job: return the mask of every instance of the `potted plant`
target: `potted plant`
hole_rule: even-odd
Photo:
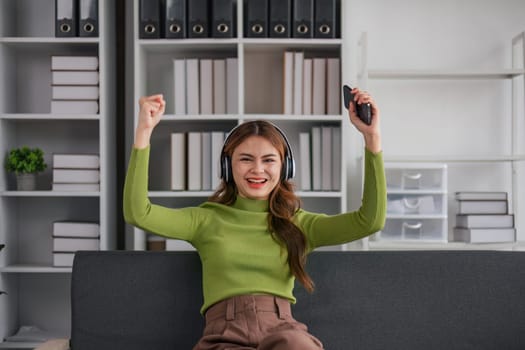
[[[34,148],[32,149],[24,145],[23,147],[10,150],[6,157],[5,168],[8,172],[12,172],[16,175],[17,183],[17,190],[34,190],[36,187],[36,174],[45,170],[47,166],[43,157],[43,151],[39,148]]]

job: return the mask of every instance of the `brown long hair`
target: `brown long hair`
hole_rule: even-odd
[[[313,281],[305,270],[307,243],[304,233],[292,222],[292,218],[301,207],[301,201],[294,193],[292,183],[283,176],[281,168],[281,180],[274,190],[270,193],[269,200],[268,226],[272,236],[278,243],[286,247],[288,254],[287,262],[292,273],[308,292],[313,291],[314,287]],[[227,138],[221,154],[221,159],[225,156],[231,158],[235,148],[250,136],[261,136],[268,140],[278,151],[283,162],[287,151],[287,143],[280,131],[270,122],[258,120],[244,123],[235,128]],[[238,193],[237,187],[233,181],[227,181],[223,178],[216,192],[208,200],[227,205],[232,205],[236,200]]]

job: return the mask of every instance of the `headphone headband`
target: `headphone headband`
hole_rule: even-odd
[[[283,163],[283,167],[281,172],[281,176],[283,180],[288,180],[292,179],[295,175],[295,161],[293,155],[292,149],[288,140],[285,134],[278,126],[271,122],[265,120],[264,122],[268,124],[278,131],[284,141],[286,147],[285,148]],[[225,154],[225,148],[228,143],[230,139],[232,134],[240,127],[245,124],[244,123],[236,126],[229,132],[224,141],[220,156],[220,172],[221,170],[220,176],[226,183],[233,181],[231,166],[231,161],[230,157]]]

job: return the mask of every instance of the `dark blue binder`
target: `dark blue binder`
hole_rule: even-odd
[[[55,0],[55,37],[76,37],[78,32],[77,1],[75,0]]]
[[[79,0],[79,37],[98,37],[98,0]]]
[[[286,38],[291,37],[291,0],[270,0],[269,7],[269,36],[277,38]]]
[[[314,5],[313,0],[294,0],[293,7],[293,27],[292,36],[296,38],[313,38],[313,25]]]
[[[314,31],[314,37],[319,38],[336,38],[336,0],[315,0]]]
[[[205,38],[209,37],[209,15],[208,0],[189,0],[187,4],[188,8],[188,38]]]
[[[244,37],[268,37],[268,0],[244,0],[245,16]]]
[[[186,12],[186,0],[165,0],[164,7],[164,38],[183,38],[187,37]]]
[[[140,10],[139,37],[145,39],[151,39],[160,38],[160,4],[159,0],[140,0]]]

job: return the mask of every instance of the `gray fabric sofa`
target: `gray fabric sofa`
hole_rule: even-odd
[[[327,350],[367,349],[440,350],[446,349],[501,350],[525,349],[525,252],[467,251],[404,251],[400,252],[315,252],[310,255],[307,268],[316,284],[316,291],[311,295],[296,285],[297,304],[293,307],[295,317],[309,326],[311,332],[323,341]],[[72,280],[72,330],[70,344],[72,350],[158,350],[191,349],[201,335],[204,323],[199,311],[202,302],[200,262],[196,252],[133,252],[129,251],[89,252],[77,252],[74,262]]]

